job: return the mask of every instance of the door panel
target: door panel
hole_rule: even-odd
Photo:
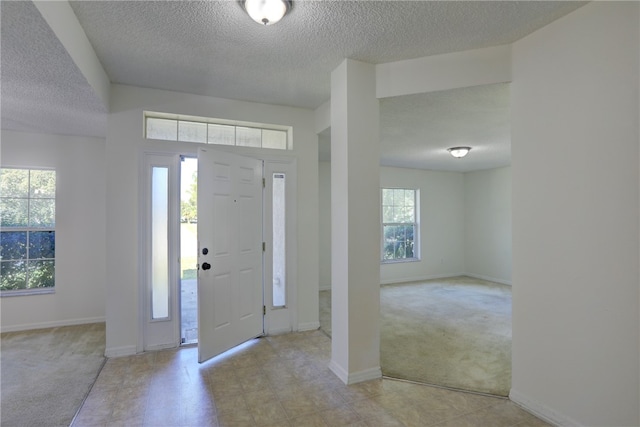
[[[263,334],[263,321],[262,234],[262,161],[208,148],[200,148],[198,156],[198,236],[199,246],[198,297],[199,319],[199,362],[204,361],[250,339]]]

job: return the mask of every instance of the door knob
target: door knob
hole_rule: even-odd
[[[208,270],[212,267],[211,266],[209,263],[205,262],[202,265],[202,269],[204,270]]]

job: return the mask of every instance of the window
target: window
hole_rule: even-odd
[[[151,273],[152,293],[151,315],[152,319],[164,319],[169,317],[169,252],[168,248],[169,234],[169,167],[153,166],[151,180],[152,184],[151,199],[151,258],[152,264]]]
[[[3,295],[33,293],[51,292],[54,287],[55,271],[55,208],[56,174],[53,170],[6,168],[0,168],[0,289]]]
[[[418,236],[417,208],[418,206],[418,190],[410,189],[398,189],[382,188],[382,262],[388,262],[414,260],[419,258],[417,241],[419,241]]]
[[[273,173],[272,205],[273,255],[272,268],[273,274],[272,307],[286,307],[286,193],[285,189],[286,181],[286,175],[283,173]]]
[[[152,139],[223,145],[227,145],[284,150],[290,149],[288,138],[288,132],[286,127],[274,125],[263,125],[235,122],[226,122],[222,120],[193,117],[186,119],[181,116],[170,117],[170,115],[148,112],[145,116],[146,139]]]

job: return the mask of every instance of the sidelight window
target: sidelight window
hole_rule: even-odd
[[[286,239],[286,204],[285,193],[286,175],[283,173],[273,173],[273,192],[272,196],[273,204],[272,220],[273,240],[273,307],[286,307],[286,249],[285,245]]]
[[[169,234],[169,167],[155,166],[152,167],[151,216],[151,292],[152,300],[151,309],[152,319],[164,319],[169,317],[169,252],[168,248]]]

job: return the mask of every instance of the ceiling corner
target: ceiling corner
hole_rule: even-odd
[[[67,0],[61,1],[33,1],[34,4],[44,19],[71,57],[107,111],[109,107],[110,80],[77,18]]]

